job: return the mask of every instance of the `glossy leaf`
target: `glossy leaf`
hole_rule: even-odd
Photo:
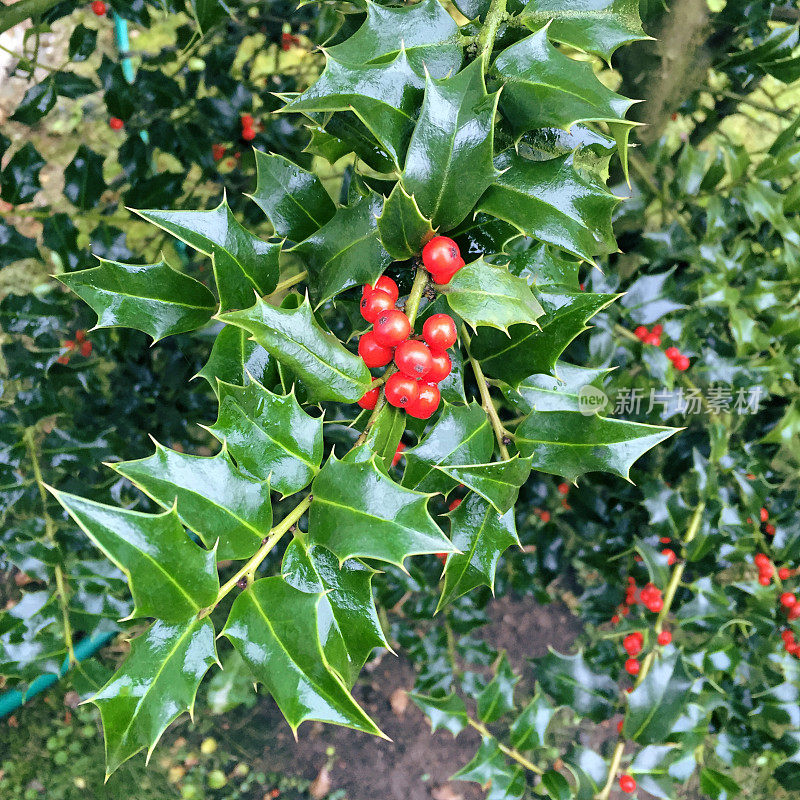
[[[225,445],[241,469],[263,481],[269,480],[271,488],[285,496],[297,492],[309,484],[321,465],[323,449],[323,423],[321,417],[312,417],[303,410],[293,393],[283,396],[272,393],[254,380],[243,387],[220,382],[218,386],[219,396],[219,409],[217,421],[207,429]]]
[[[428,553],[453,552],[454,547],[433,520],[427,508],[429,495],[405,488],[396,483],[376,465],[374,458],[368,462],[338,461],[333,454],[312,484],[313,499],[309,512],[309,541],[320,544],[335,554],[341,563],[350,558],[372,558],[402,566],[408,556]]]
[[[475,757],[464,767],[451,777],[455,780],[473,781],[489,787],[484,800],[519,800],[524,796],[526,789],[526,781],[524,771],[518,766],[510,766],[499,747],[497,740],[492,737],[484,737]]]
[[[507,267],[491,264],[481,258],[460,269],[447,285],[441,287],[452,310],[473,328],[480,326],[496,328],[506,334],[510,325],[519,324],[538,326],[537,320],[544,311],[525,280],[512,274]]]
[[[197,374],[208,382],[214,392],[218,395],[218,381],[243,386],[252,378],[262,384],[272,385],[276,377],[275,362],[264,349],[250,338],[244,329],[233,326],[224,326],[217,335],[206,363]]]
[[[272,526],[272,513],[269,484],[250,479],[237,470],[224,447],[215,457],[200,457],[174,451],[156,443],[156,452],[147,458],[113,464],[113,468],[128,479],[163,507],[168,509],[175,505],[181,522],[200,537],[208,549],[216,547],[218,559],[238,559],[251,557]]]
[[[448,731],[455,737],[468,726],[468,713],[464,702],[458,695],[452,694],[445,697],[435,697],[412,693],[409,696],[428,718],[433,733],[442,728]]]
[[[456,481],[470,489],[488,501],[498,514],[504,514],[512,508],[516,502],[520,487],[524,484],[530,474],[532,458],[520,458],[518,454],[508,460],[481,464],[461,465],[438,465],[437,468]]]
[[[73,204],[82,210],[87,210],[95,207],[100,201],[101,196],[107,187],[103,175],[103,157],[86,146],[81,144],[71,162],[64,169],[64,186],[63,193]]]
[[[320,594],[301,592],[277,576],[258,580],[236,598],[223,633],[235,646],[257,680],[268,689],[294,733],[304,720],[315,720],[348,726],[367,733],[383,735],[352,697],[342,680],[329,666],[319,639]]]
[[[96,46],[97,31],[82,24],[78,24],[72,30],[69,41],[68,53],[70,60],[77,62],[85,61],[94,51]]]
[[[492,162],[494,121],[498,94],[486,94],[481,59],[477,60],[454,76],[437,82],[427,75],[423,104],[409,145],[401,181],[407,193],[413,195],[422,214],[431,220],[434,227],[447,231],[465,219],[485,190],[492,184],[496,173]]]
[[[254,150],[257,172],[256,189],[250,197],[267,215],[276,233],[298,243],[311,235],[331,219],[336,211],[335,205],[323,186],[318,176],[295,164],[283,156]]]
[[[610,472],[628,480],[631,466],[643,454],[678,431],[677,429],[624,421],[566,411],[532,411],[518,427],[514,439],[521,453],[533,456],[532,469],[560,476],[571,481],[588,472],[597,471]]]
[[[335,400],[343,402],[354,402],[361,398],[371,384],[371,376],[363,360],[346,349],[336,337],[321,328],[316,320],[307,299],[296,309],[276,308],[257,298],[255,305],[245,310],[220,314],[219,318],[224,322],[247,330],[258,343],[296,376],[318,400]]]
[[[146,747],[148,759],[167,726],[185,711],[192,714],[198,687],[206,672],[217,661],[214,627],[209,619],[189,619],[172,623],[159,620],[146,632],[132,642],[130,654],[114,675],[91,700],[100,710],[106,741],[106,774],[110,775],[125,761]]]
[[[545,746],[545,739],[548,727],[557,711],[548,701],[545,696],[537,692],[528,704],[516,718],[511,725],[509,730],[511,745],[518,750],[523,751]]]
[[[390,467],[405,429],[406,417],[402,410],[394,407],[387,403],[383,406],[368,433],[362,449],[362,460],[370,460],[372,452],[382,460],[386,470]]]
[[[514,389],[508,386],[501,387],[507,400],[524,414],[532,410],[545,411],[580,411],[579,392],[585,387],[593,385],[601,376],[607,374],[609,370],[580,367],[556,361],[553,370],[558,377],[542,374],[534,374],[524,380]]]
[[[212,294],[201,283],[172,269],[163,261],[147,265],[128,265],[117,262],[101,260],[100,266],[77,272],[59,275],[59,279],[89,304],[98,316],[96,327],[129,327],[146,332],[156,341],[166,336],[196,329],[209,321],[216,305]]]
[[[406,193],[402,185],[398,182],[389,197],[385,199],[381,213],[377,220],[377,226],[382,245],[394,260],[404,260],[420,253],[423,245],[435,235],[430,220],[422,215],[414,198]]]
[[[96,547],[124,573],[128,579],[135,606],[132,617],[153,617],[172,624],[183,621],[215,602],[219,587],[214,550],[204,550],[187,536],[174,509],[155,515],[104,505],[50,488],[51,492]]]
[[[542,776],[542,784],[551,800],[570,800],[573,796],[569,784],[566,779],[562,774],[551,768],[544,772]]]
[[[513,509],[501,516],[488,502],[478,495],[470,493],[456,509],[449,514],[451,525],[451,542],[462,552],[450,554],[445,565],[444,583],[438,609],[479,586],[488,586],[493,592],[497,565],[500,557],[509,546],[519,544]]]
[[[52,80],[46,80],[28,89],[9,119],[26,125],[32,125],[36,123],[50,111],[55,104],[57,97]]]
[[[490,723],[499,719],[504,715],[514,710],[514,688],[521,677],[514,673],[508,661],[505,653],[503,653],[492,679],[477,696],[477,711],[479,719],[485,723]]]
[[[41,187],[39,175],[46,162],[42,156],[31,142],[27,142],[13,154],[0,174],[0,197],[12,206],[30,202],[36,195]]]

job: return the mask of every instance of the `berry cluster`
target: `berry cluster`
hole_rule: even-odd
[[[644,634],[640,631],[635,631],[623,637],[622,646],[628,656],[624,666],[627,673],[633,676],[637,675],[640,670],[640,663],[636,658],[642,651],[644,643]],[[670,631],[662,630],[657,635],[656,640],[658,645],[663,647],[669,645],[672,640],[672,635]]]
[[[611,620],[614,625],[620,623],[620,616],[627,616],[630,612],[631,607],[640,602],[652,613],[659,613],[663,608],[663,599],[661,590],[652,583],[647,583],[639,592],[635,580],[632,576],[628,576],[624,603],[619,610],[619,614],[615,614]]]
[[[368,368],[386,367],[393,359],[396,369],[387,378],[384,388],[386,399],[393,406],[403,408],[413,417],[427,419],[436,411],[440,402],[440,392],[437,385],[451,373],[452,365],[446,350],[455,343],[457,336],[455,323],[448,314],[434,314],[423,323],[422,340],[411,338],[412,326],[406,314],[394,307],[400,294],[396,283],[387,276],[381,276],[373,286],[365,285],[362,292],[361,313],[365,320],[373,324],[373,329],[360,337],[357,351]],[[381,390],[377,387],[367,392],[358,402],[361,407],[370,410],[374,408]]]
[[[291,27],[288,23],[284,23],[281,35],[281,49],[284,51],[289,51],[293,45],[300,45],[300,39],[291,33]]]
[[[254,118],[249,114],[241,114],[241,128],[242,126],[241,137],[243,140],[248,142],[253,140],[256,136],[256,132],[254,126]]]
[[[650,331],[646,326],[641,325],[635,328],[634,335],[645,344],[652,345],[658,347],[661,345],[661,336],[663,332],[663,326],[659,324],[655,324]],[[679,371],[686,371],[690,365],[690,359],[684,355],[675,346],[671,346],[665,349],[665,356],[672,362],[674,367]]]
[[[107,7],[106,3],[102,0],[94,0],[91,4],[91,9],[95,15],[100,16],[104,16],[107,11]]]
[[[441,285],[448,284],[453,277],[465,264],[456,241],[444,236],[436,236],[425,245],[422,251],[422,260],[425,268],[431,276],[434,283]]]
[[[77,330],[73,341],[69,339],[63,342],[63,347],[68,351],[64,353],[57,359],[57,363],[64,365],[68,364],[73,352],[78,350],[83,357],[88,357],[92,352],[93,347],[91,342],[86,339],[86,334],[85,330]]]
[[[759,514],[759,520],[762,526],[763,533],[770,536],[774,536],[776,532],[776,527],[772,524],[768,522],[769,518],[769,512],[765,507],[761,507]],[[747,517],[747,524],[752,524],[753,522],[752,517]]]

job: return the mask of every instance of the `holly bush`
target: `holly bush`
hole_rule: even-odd
[[[267,140],[241,159],[236,181],[212,211],[190,210],[194,193],[129,191],[139,217],[161,229],[142,246],[176,240],[168,255],[131,265],[131,254],[99,252],[100,266],[62,260],[59,279],[94,310],[108,343],[109,369],[84,375],[76,364],[85,335],[62,347],[42,300],[8,298],[2,313],[24,338],[12,377],[22,409],[7,410],[6,480],[21,507],[6,544],[7,558],[34,581],[4,619],[2,673],[24,682],[45,656],[51,671],[73,654],[74,633],[123,622],[132,639],[130,655],[93,697],[104,721],[108,773],[142,749],[152,752],[168,724],[193,706],[202,679],[244,670],[272,696],[293,730],[312,719],[384,735],[351,694],[359,673],[376,648],[401,647],[419,667],[415,699],[436,727],[479,730],[483,744],[458,777],[488,786],[490,798],[608,798],[615,787],[670,799],[688,781],[714,799],[741,791],[732,771],[744,765],[792,791],[800,779],[796,620],[798,422],[796,185],[791,182],[799,124],[783,125],[758,157],[724,140],[696,149],[729,112],[708,98],[735,96],[734,110],[764,77],[792,82],[797,29],[776,24],[766,4],[729,38],[734,3],[714,17],[705,84],[691,87],[665,136],[633,151],[625,88],[635,83],[626,51],[649,47],[635,2],[603,3],[589,15],[581,3],[424,1],[415,5],[341,4],[321,11],[316,38],[325,44],[323,72],[232,103],[226,124],[256,131],[239,116],[265,101],[270,125],[304,144],[305,155]],[[533,663],[535,685],[527,686],[505,658],[473,635],[493,592],[565,598],[586,624],[576,653],[551,652]],[[26,417],[41,372],[76,406],[87,393],[114,416],[107,437],[92,438],[92,406],[85,407],[86,428],[59,447],[44,413]],[[154,341],[138,393],[163,393],[156,403],[122,412],[103,398],[128,376],[128,349],[141,347],[144,333]],[[186,112],[200,127],[208,171],[222,113],[186,81]],[[112,476],[102,478],[80,453],[106,458]],[[345,163],[336,203],[323,183]],[[654,31],[669,27],[660,9],[646,10]],[[204,425],[189,438],[182,424],[187,417]],[[145,454],[144,430],[154,431],[155,447]],[[208,391],[187,388],[195,372]]]

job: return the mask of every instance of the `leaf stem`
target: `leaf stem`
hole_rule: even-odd
[[[306,279],[308,276],[308,270],[303,270],[295,275],[278,283],[276,287],[271,294],[275,294],[279,292],[284,291],[292,287]]]
[[[55,524],[47,509],[48,497],[39,462],[33,428],[29,427],[25,429],[23,438],[30,458],[43,509],[43,518],[45,525],[45,532],[49,541],[56,547]],[[69,614],[67,585],[61,563],[55,565],[54,570],[58,600],[61,613],[69,666],[77,663],[73,643],[73,637]]]
[[[489,417],[498,445],[503,460],[510,460],[510,455],[505,441],[507,433],[503,426],[491,396],[487,382],[479,363],[473,356],[470,349],[470,338],[466,330],[466,326],[462,324],[461,334],[470,364],[473,370],[482,400],[483,407]]]
[[[494,738],[497,743],[499,749],[506,755],[516,761],[526,769],[539,775],[545,774],[543,770],[533,763],[514,748],[510,748],[497,740],[485,726],[480,722],[468,716],[468,724],[484,736]]]
[[[614,750],[610,764],[606,782],[602,789],[595,796],[595,800],[607,800],[617,775],[624,752],[625,745],[624,741],[619,741]]]
[[[494,44],[500,25],[506,17],[506,0],[492,0],[491,4],[484,23],[479,35],[478,42],[479,55],[483,62],[483,67],[485,72]]]

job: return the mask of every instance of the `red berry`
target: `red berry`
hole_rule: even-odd
[[[746,476],[747,479],[753,481],[757,478],[756,477],[755,474],[751,473],[747,473]]]
[[[374,333],[370,331],[362,335],[359,340],[358,347],[358,351],[359,355],[367,366],[371,368],[386,366],[392,360],[393,352],[391,348],[385,347],[378,343]]]
[[[688,369],[690,365],[690,360],[686,355],[680,355],[674,359],[673,363],[675,367],[678,371],[684,371]]]
[[[374,388],[365,393],[358,402],[358,405],[364,409],[368,410],[372,410],[375,408],[380,392],[380,388]]]
[[[792,621],[800,617],[800,604],[794,604],[789,611],[788,616],[788,620]]]
[[[80,352],[82,356],[87,357],[91,354],[93,347],[91,341],[83,341],[80,346]]]
[[[758,580],[761,586],[768,586],[771,582],[771,578],[769,575],[761,574]]]
[[[94,0],[91,4],[91,8],[95,15],[102,16],[106,14],[107,8],[106,3],[101,0]]]
[[[774,525],[770,524],[766,524],[764,528],[764,531],[766,535],[772,536],[776,533],[776,529]]]
[[[790,592],[786,592],[780,595],[780,603],[786,608],[791,608],[798,602],[794,594]]]
[[[567,482],[563,482],[558,485],[557,490],[561,495],[566,495],[570,492],[570,486]]]
[[[402,457],[402,452],[406,449],[406,445],[401,442],[397,446],[395,454],[392,460],[392,466],[396,466],[399,462]]]
[[[667,548],[663,550],[662,549],[661,554],[666,557],[668,566],[672,566],[676,561],[676,556],[674,552],[670,549]]]
[[[69,350],[73,350],[76,346],[75,341],[71,340],[65,340],[64,343],[64,347]]]
[[[620,787],[622,791],[629,794],[633,793],[636,789],[637,785],[635,779],[631,776],[627,774],[620,775],[619,781]]]
[[[665,349],[665,354],[669,360],[673,361],[681,355],[677,347],[671,346]]]
[[[543,510],[539,515],[540,518],[543,523],[548,523],[551,519],[551,515],[549,511],[545,510]]]
[[[444,236],[436,236],[425,245],[422,251],[422,258],[425,268],[431,273],[448,272],[456,262],[461,258],[458,246],[452,239]]]
[[[396,302],[399,296],[399,292],[396,282],[389,277],[384,275],[379,278],[376,282],[373,291],[379,291],[388,294],[392,297],[393,302]]]
[[[396,407],[404,408],[415,402],[419,395],[419,383],[412,378],[398,372],[392,374],[388,379],[385,385],[385,392],[386,400],[392,405]]]
[[[245,129],[252,128],[254,123],[254,119],[252,115],[248,114],[242,114],[240,120],[241,118],[241,125],[243,130]]]
[[[619,624],[620,620],[620,616],[618,615],[613,615],[611,619],[612,624],[616,625]]]
[[[400,371],[410,377],[420,380],[426,377],[433,365],[433,359],[430,351],[426,344],[417,340],[408,339],[397,346],[394,353],[394,361]]]
[[[381,312],[394,308],[395,302],[389,294],[384,291],[373,291],[362,297],[360,304],[360,311],[362,316],[367,322],[374,323],[377,319]]]
[[[439,383],[449,376],[452,370],[452,365],[451,360],[447,353],[443,351],[431,351],[432,363],[431,368],[426,377],[426,382],[434,384]]]
[[[761,522],[766,522],[769,518],[769,513],[767,509],[763,507],[762,507],[759,512],[759,517]]]
[[[783,567],[778,570],[778,576],[783,582],[791,577],[791,569]]]
[[[665,646],[671,643],[672,639],[672,634],[668,631],[661,631],[658,635],[657,639],[658,645]]]
[[[763,553],[758,553],[754,558],[754,563],[757,567],[762,568],[770,565],[770,561],[767,555]]]
[[[449,554],[445,553],[435,553],[436,557],[443,563],[441,564],[446,564],[447,559]]]
[[[432,315],[424,322],[422,331],[424,340],[432,349],[444,351],[451,347],[456,342],[457,336],[457,332],[454,320],[447,314],[440,313]]]
[[[241,138],[245,141],[252,141],[256,136],[255,130],[251,128],[248,128],[243,130],[241,134]]]
[[[781,633],[781,638],[785,641],[794,641],[794,634],[792,630],[788,629],[784,629]]]
[[[660,336],[651,331],[644,340],[645,344],[656,346],[660,346],[661,342]]]
[[[111,117],[109,120],[109,127],[113,130],[120,130],[124,127],[124,123],[122,119],[115,117]]]
[[[459,258],[452,267],[430,273],[434,283],[440,285],[446,285],[460,269],[465,266],[464,260]]]
[[[634,335],[642,341],[644,342],[649,334],[649,330],[644,326],[640,325],[634,329]]]
[[[86,331],[82,329],[80,329],[76,331],[75,336],[76,341],[81,342],[85,341],[86,335]]]
[[[462,499],[460,498],[456,498],[458,499],[455,499],[450,503],[448,507],[449,511],[453,511],[462,503]]]
[[[626,607],[622,607],[619,612],[624,616],[628,616],[630,612],[630,608]]]
[[[659,597],[652,600],[647,606],[648,610],[654,613],[659,613],[663,608],[663,600]]]
[[[619,720],[618,724],[617,725],[617,730],[618,734],[621,734],[623,730],[624,724],[624,720]]]
[[[657,324],[652,327],[651,332],[653,334],[656,336],[661,336],[663,332],[663,327],[661,324]]]
[[[385,347],[395,347],[408,338],[411,331],[411,325],[405,313],[396,309],[389,309],[379,314],[374,324],[374,334],[376,342]]]
[[[642,651],[642,639],[634,633],[624,636],[623,643],[623,647],[630,657],[636,656]]]
[[[65,354],[64,354],[57,359],[57,363],[64,365],[68,364],[69,360],[69,355]]]
[[[212,156],[215,161],[220,161],[224,157],[226,150],[224,146],[220,144],[213,144],[212,147]]]
[[[427,384],[419,383],[419,389],[417,398],[406,406],[407,413],[411,416],[420,419],[428,419],[437,409],[441,399],[438,387]]]
[[[638,674],[640,670],[640,664],[637,659],[633,658],[628,658],[625,662],[625,669],[629,674],[634,676]]]

